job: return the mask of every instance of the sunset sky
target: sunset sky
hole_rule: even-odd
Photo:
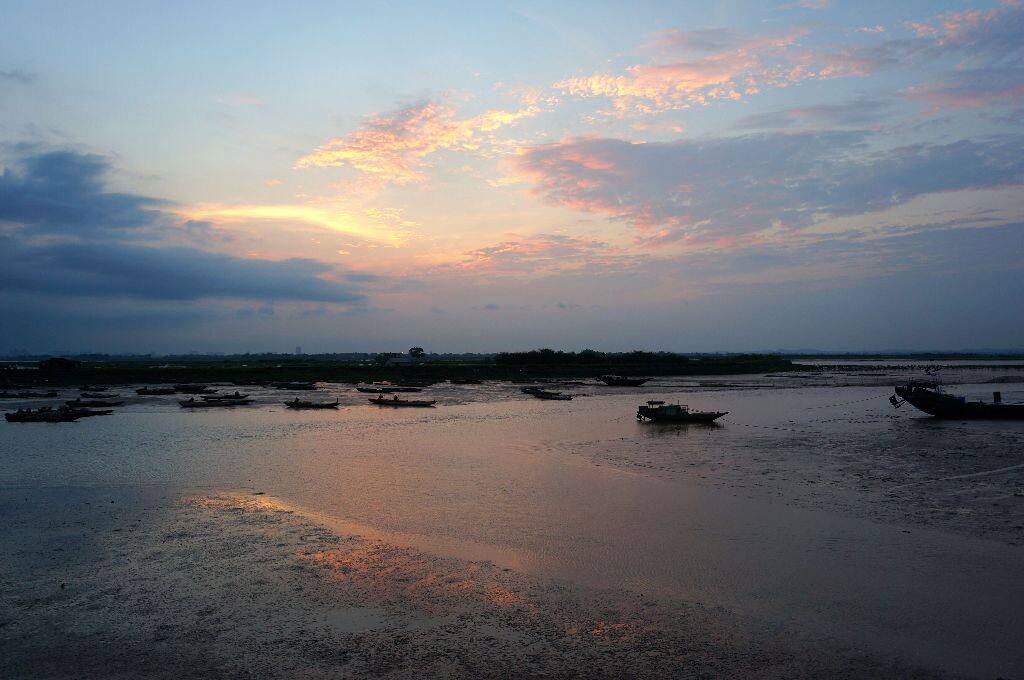
[[[558,349],[717,351],[816,348],[834,350],[1024,348],[1024,0],[958,2],[806,0],[643,3],[28,2],[0,0],[0,351],[204,352],[209,351],[400,351],[416,344],[434,352]]]

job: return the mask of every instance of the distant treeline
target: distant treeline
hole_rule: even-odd
[[[767,361],[778,361],[779,357],[768,355],[742,354],[734,355],[710,355],[693,358],[685,355],[669,352],[648,352],[639,350],[628,352],[603,352],[587,349],[577,352],[567,352],[548,349],[539,349],[523,352],[502,352],[494,356],[494,363],[499,366],[518,366],[551,365],[574,366],[628,365],[632,366],[689,364],[694,361],[707,362],[727,362],[731,364],[748,362],[761,363]]]

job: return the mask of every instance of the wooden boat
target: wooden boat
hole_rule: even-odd
[[[297,396],[294,400],[285,402],[284,403],[288,408],[299,409],[334,409],[338,408],[340,402],[337,398],[335,402],[322,402],[302,401]]]
[[[224,400],[236,400],[248,398],[249,394],[241,394],[237,390],[232,394],[228,394],[220,395],[222,394],[202,395],[202,399],[207,401]]]
[[[14,412],[4,414],[6,422],[46,422],[50,423],[63,422],[73,422],[82,416],[76,414],[70,409],[63,408],[55,410],[49,407],[43,407],[35,410],[31,409],[19,409]]]
[[[83,400],[79,398],[73,400],[65,401],[66,405],[73,408],[90,407],[113,407],[123,405],[123,401],[93,400]]]
[[[690,410],[688,406],[681,404],[667,404],[663,401],[657,400],[651,400],[638,407],[636,418],[641,421],[648,420],[654,422],[679,423],[709,423],[727,414],[729,412],[707,412]]]
[[[80,418],[83,417],[89,417],[110,415],[114,413],[114,409],[104,409],[100,410],[84,408],[75,408],[65,407],[68,412]]]
[[[88,392],[82,392],[80,397],[100,399],[110,399],[119,397],[121,395],[119,393],[109,394],[111,393],[101,392],[96,393]]]
[[[184,408],[221,407],[244,405],[253,403],[253,400],[248,398],[236,399],[195,400],[193,397],[186,400],[179,400],[179,405]]]
[[[626,376],[616,375],[609,375],[601,375],[597,378],[609,386],[641,386],[651,379],[649,378],[630,378]]]
[[[536,398],[544,400],[561,400],[565,401],[572,400],[573,396],[569,394],[565,394],[561,392],[551,391],[541,389],[536,391],[528,392]]]
[[[176,394],[177,390],[174,388],[152,388],[144,387],[136,390],[137,395],[165,395]]]
[[[382,394],[376,398],[367,400],[371,403],[379,406],[398,407],[431,407],[436,404],[436,400],[426,401],[428,400],[401,400],[396,396],[391,399],[385,399]]]
[[[937,383],[924,380],[912,380],[905,386],[895,386],[895,394],[888,400],[897,408],[908,403],[927,414],[940,418],[973,419],[1024,419],[1024,404],[1002,404],[1000,392],[993,392],[993,402],[968,401],[963,397],[944,393]]]
[[[392,386],[378,386],[376,387],[357,387],[356,390],[362,393],[380,394],[403,393],[411,393],[423,391],[422,388],[416,387]]]

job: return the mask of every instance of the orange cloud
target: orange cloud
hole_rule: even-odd
[[[427,157],[441,150],[478,151],[488,140],[488,134],[538,113],[540,109],[535,104],[516,111],[491,110],[470,118],[457,118],[454,108],[448,103],[427,102],[371,117],[360,129],[347,136],[332,139],[298,161],[295,168],[348,166],[377,178],[380,182],[401,185],[419,182],[427,178],[421,169]]]
[[[568,95],[579,97],[604,97],[612,100],[615,115],[648,114],[708,104],[715,100],[737,100],[746,95],[759,93],[765,86],[780,86],[822,76],[817,69],[811,67],[815,56],[805,52],[797,52],[791,49],[808,31],[802,27],[797,27],[787,33],[740,39],[726,31],[666,31],[659,33],[649,47],[665,50],[704,53],[698,59],[657,64],[636,65],[626,68],[624,75],[597,74],[567,79],[554,83],[554,88]]]

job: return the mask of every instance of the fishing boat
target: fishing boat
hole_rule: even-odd
[[[169,395],[177,393],[177,390],[173,388],[154,388],[144,387],[135,390],[138,395]]]
[[[14,412],[4,414],[6,422],[46,422],[50,423],[63,422],[73,422],[82,416],[76,414],[70,409],[63,408],[55,410],[49,407],[42,407],[36,410],[30,409],[19,409]]]
[[[598,377],[598,379],[607,385],[616,387],[625,386],[641,386],[651,379],[649,378],[630,378],[626,376],[608,374],[610,375],[603,375]]]
[[[334,409],[338,408],[340,402],[337,398],[335,402],[322,402],[302,401],[297,396],[294,400],[285,402],[284,405],[293,409]]]
[[[357,387],[356,390],[362,393],[382,394],[401,393],[408,393],[423,392],[422,388],[417,387],[399,386],[377,386],[375,387]]]
[[[384,399],[383,395],[380,395],[376,398],[367,400],[371,403],[379,406],[398,407],[431,407],[436,404],[436,400],[403,400],[395,396],[390,399]]]
[[[889,401],[897,409],[907,402],[924,413],[940,418],[973,419],[1024,419],[1024,404],[1002,404],[1001,392],[993,392],[993,402],[967,401],[965,397],[946,394],[936,382],[924,380],[910,380],[906,386],[896,386],[894,395],[890,396]]]
[[[711,423],[729,412],[709,412],[690,410],[687,405],[679,404],[669,404],[660,400],[648,400],[645,405],[639,405],[636,416],[637,420],[644,421],[672,423]]]
[[[75,415],[78,418],[110,415],[114,413],[114,409],[99,409],[77,408],[64,407],[68,413]]]
[[[90,400],[83,400],[79,397],[74,400],[69,400],[64,403],[69,407],[73,408],[94,407],[113,407],[123,405],[124,401],[113,401],[96,399]]]
[[[229,400],[239,400],[248,398],[249,394],[242,394],[236,390],[233,394],[223,394],[202,395],[201,398],[206,401]]]
[[[254,401],[250,398],[234,399],[196,400],[193,397],[186,400],[179,400],[179,405],[184,408],[222,407],[244,405],[250,404]]]

